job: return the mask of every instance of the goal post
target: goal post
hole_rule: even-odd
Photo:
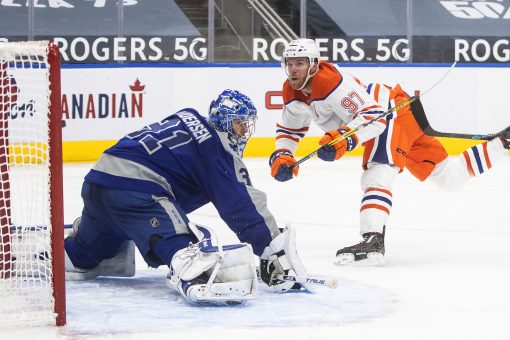
[[[20,324],[27,325],[65,325],[66,321],[64,254],[63,207],[62,130],[60,75],[60,56],[57,46],[47,41],[0,43],[0,274],[0,326]]]
[[[49,127],[49,153],[51,180],[52,184],[50,194],[51,207],[50,212],[52,229],[51,230],[51,245],[53,274],[52,281],[55,301],[54,310],[56,317],[55,322],[57,326],[63,326],[66,322],[65,277],[64,233],[63,178],[62,135],[61,87],[60,60],[60,54],[57,46],[49,42],[48,63],[50,70],[49,74],[50,96],[49,114],[50,118]]]

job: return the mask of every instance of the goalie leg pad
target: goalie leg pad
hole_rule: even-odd
[[[78,281],[94,279],[99,276],[126,277],[133,277],[136,271],[135,258],[135,245],[133,241],[125,241],[122,245],[118,254],[112,258],[106,259],[100,262],[99,265],[91,269],[84,269],[75,267],[66,252],[65,255],[65,279],[69,281]]]
[[[251,246],[245,243],[226,245],[220,245],[212,231],[202,226],[197,227],[190,223],[190,227],[198,237],[203,237],[202,241],[180,250],[175,254],[171,262],[170,271],[167,277],[167,286],[176,290],[189,301],[200,304],[214,304],[225,305],[238,304],[255,297],[257,283],[253,252]]]

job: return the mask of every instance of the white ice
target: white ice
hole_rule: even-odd
[[[359,240],[358,217],[360,197],[359,178],[361,174],[360,158],[352,157],[330,164],[314,159],[302,163],[298,178],[282,184],[270,178],[266,159],[246,159],[254,185],[267,193],[269,206],[280,225],[291,222],[297,230],[298,250],[309,273],[338,277],[339,285],[336,290],[324,288],[315,293],[274,294],[261,284],[257,299],[238,307],[199,307],[190,305],[164,285],[167,268],[148,269],[140,256],[137,261],[137,276],[128,279],[102,278],[87,282],[67,282],[67,325],[63,327],[21,328],[0,330],[0,339],[199,339],[365,339],[509,339],[508,323],[510,315],[510,220],[510,155],[483,176],[473,179],[460,192],[443,191],[426,182],[420,183],[407,172],[401,174],[394,189],[393,209],[386,231],[386,267],[339,267],[332,265],[336,250]],[[92,164],[65,164],[65,219],[68,224],[80,213],[82,206],[80,191],[82,179]],[[209,204],[190,215],[192,221],[215,227],[219,235],[229,241],[236,240]]]

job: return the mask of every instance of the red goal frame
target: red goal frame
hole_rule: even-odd
[[[49,68],[50,105],[49,110],[49,144],[50,198],[51,234],[52,284],[54,301],[55,323],[58,327],[66,324],[65,272],[64,237],[63,202],[63,169],[62,146],[61,80],[60,57],[58,46],[48,41],[47,67]],[[11,102],[16,100],[16,95],[12,96],[10,83],[0,87],[0,162],[0,170],[2,174],[3,187],[4,191],[0,191],[0,221],[2,226],[0,232],[0,260],[7,260],[6,265],[3,269],[0,261],[0,279],[8,279],[10,275],[9,261],[12,255],[10,212],[10,199],[8,167],[9,150],[8,135],[8,129],[9,113]],[[0,64],[0,79],[6,79],[7,64]]]

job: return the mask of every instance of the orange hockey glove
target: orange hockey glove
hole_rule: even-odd
[[[325,145],[333,140],[338,139],[347,132],[351,130],[348,126],[342,126],[337,130],[327,131],[323,137],[319,140],[319,144],[323,146],[317,151],[318,157],[323,160],[328,161],[332,161],[337,160],[343,156],[346,151],[351,151],[356,147],[358,143],[358,139],[355,133],[347,137],[337,142],[332,145]]]
[[[271,176],[277,180],[281,182],[287,181],[298,175],[299,165],[292,168],[289,167],[293,164],[297,162],[290,151],[286,149],[277,149],[270,157],[269,164],[271,167]]]

